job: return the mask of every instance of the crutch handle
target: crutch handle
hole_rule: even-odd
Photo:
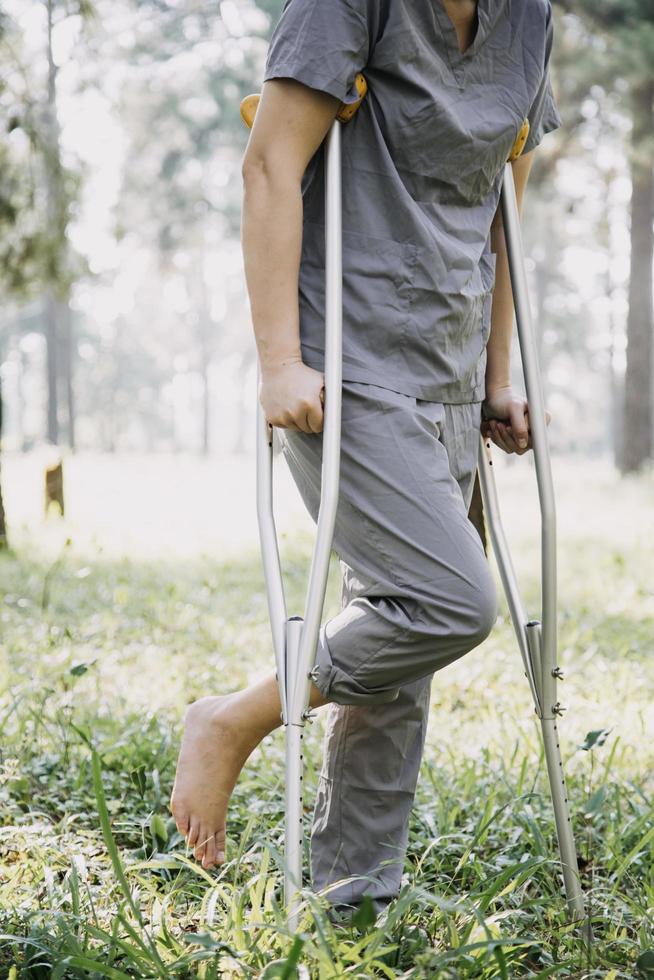
[[[355,80],[355,85],[360,98],[352,103],[340,103],[336,116],[339,121],[345,123],[351,120],[356,113],[364,98],[367,92],[367,83],[365,78],[362,73],[357,73]],[[256,93],[244,97],[240,105],[240,113],[243,120],[250,130],[253,125],[260,98],[260,94]]]

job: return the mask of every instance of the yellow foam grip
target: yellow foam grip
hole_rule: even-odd
[[[352,119],[362,102],[367,92],[367,83],[365,78],[362,73],[357,73],[355,80],[355,84],[359,97],[357,101],[351,104],[341,103],[337,113],[337,117],[341,122],[346,123]]]
[[[508,159],[509,162],[512,162],[519,158],[523,150],[529,134],[530,126],[528,119],[525,119],[521,127]]]
[[[357,73],[355,80],[355,84],[359,97],[357,101],[350,104],[340,103],[336,116],[341,122],[345,123],[352,119],[362,102],[367,92],[367,83],[363,74]],[[250,130],[253,125],[260,98],[260,94],[250,94],[243,99],[240,105],[240,113],[243,120]]]

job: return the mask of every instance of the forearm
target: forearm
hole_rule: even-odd
[[[491,322],[491,329],[487,346],[486,387],[488,394],[496,389],[510,386],[512,337],[513,331],[514,310],[507,251],[501,209],[499,207],[491,226],[491,248],[496,254],[496,275],[492,301]],[[533,163],[535,150],[532,150],[521,156],[511,164],[514,181],[518,215],[521,215],[523,198],[529,175]]]
[[[246,282],[256,343],[262,371],[301,360],[299,328],[298,284],[302,236],[302,204],[301,185],[296,176],[272,171],[261,162],[243,171],[242,249]]]
[[[510,384],[511,353],[514,311],[506,243],[502,224],[496,224],[491,228],[491,248],[496,254],[496,271],[491,310],[491,328],[487,346],[487,357],[485,381],[487,392]]]

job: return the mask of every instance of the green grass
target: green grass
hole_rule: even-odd
[[[57,556],[38,545],[36,535],[23,534],[0,560],[2,651],[0,655],[0,977],[58,978],[133,977],[441,977],[445,978],[572,977],[654,977],[654,824],[652,797],[654,765],[654,560],[648,540],[635,538],[623,548],[578,536],[560,543],[560,652],[567,676],[560,697],[571,708],[560,726],[575,829],[596,937],[588,951],[566,918],[538,729],[504,601],[494,632],[482,647],[436,677],[432,689],[432,719],[414,811],[402,893],[383,924],[373,925],[364,906],[355,927],[338,929],[325,915],[325,899],[305,890],[302,929],[289,937],[280,903],[283,817],[283,733],[274,733],[255,752],[239,780],[229,812],[227,863],[206,873],[187,852],[167,809],[184,706],[198,695],[234,691],[271,664],[269,629],[258,555],[230,562],[112,558],[63,546]],[[310,542],[303,538],[295,551],[285,544],[291,608],[301,608]],[[307,739],[307,822],[317,777],[323,720],[320,714]],[[603,744],[581,749],[588,731],[609,729]],[[524,583],[525,602],[533,609],[538,596],[534,577]],[[328,613],[338,608],[337,574],[330,581]]]

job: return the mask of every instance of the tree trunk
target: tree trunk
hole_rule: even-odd
[[[202,229],[202,243],[200,256],[197,265],[197,277],[196,288],[198,310],[197,335],[200,358],[199,370],[201,377],[202,398],[201,411],[201,452],[202,456],[208,456],[211,438],[211,399],[209,370],[212,358],[215,328],[211,317],[209,299],[204,272],[204,257],[205,253],[204,238],[204,229]]]
[[[630,243],[631,249],[627,328],[627,350],[624,395],[623,444],[620,466],[621,473],[638,471],[652,456],[653,367],[652,363],[653,341],[652,264],[654,256],[653,214],[654,194],[654,172],[649,152],[649,144],[654,123],[654,82],[647,80],[634,90],[632,98],[632,117],[633,121],[631,165],[632,186]]]
[[[19,367],[17,381],[17,412],[19,435],[19,441],[22,452],[26,452],[28,448],[27,438],[25,425],[26,413],[26,405],[25,386],[24,382],[28,358],[26,352],[21,348],[19,348]]]
[[[58,416],[58,397],[57,393],[58,373],[58,341],[57,318],[57,304],[53,293],[51,289],[46,292],[44,308],[44,331],[46,339],[47,385],[47,440],[57,446],[59,439]]]
[[[63,301],[58,305],[61,313],[61,371],[64,395],[66,404],[67,430],[68,443],[71,451],[75,451],[75,411],[73,381],[73,363],[74,351],[73,328],[73,317],[68,301]]]
[[[6,522],[4,505],[2,491],[2,484],[0,478],[0,550],[7,548],[8,544],[7,537]],[[0,379],[0,448],[2,443],[3,404],[2,397],[1,377]]]
[[[208,363],[205,359],[201,367],[202,387],[202,443],[201,454],[208,457],[209,451],[210,427],[210,387],[209,380]]]
[[[63,369],[64,390],[68,393],[66,354],[66,343],[69,315],[67,291],[62,295],[61,253],[66,247],[65,227],[66,223],[62,173],[56,87],[57,67],[54,60],[52,43],[53,27],[53,0],[46,0],[47,24],[47,105],[43,162],[49,245],[52,257],[48,274],[49,280],[45,301],[45,324],[44,329],[47,345],[47,379],[48,391],[47,438],[55,445],[59,440],[58,386],[60,382],[60,374]]]
[[[621,403],[621,391],[615,366],[618,331],[614,308],[614,298],[615,288],[613,278],[614,253],[608,213],[605,211],[599,226],[600,239],[607,256],[607,264],[604,279],[608,313],[608,389],[609,393],[608,416],[608,436],[611,455],[616,466],[622,451],[620,444],[621,435],[619,422],[623,415],[623,407]],[[612,170],[605,175],[605,200],[610,202],[612,185],[616,175]]]

